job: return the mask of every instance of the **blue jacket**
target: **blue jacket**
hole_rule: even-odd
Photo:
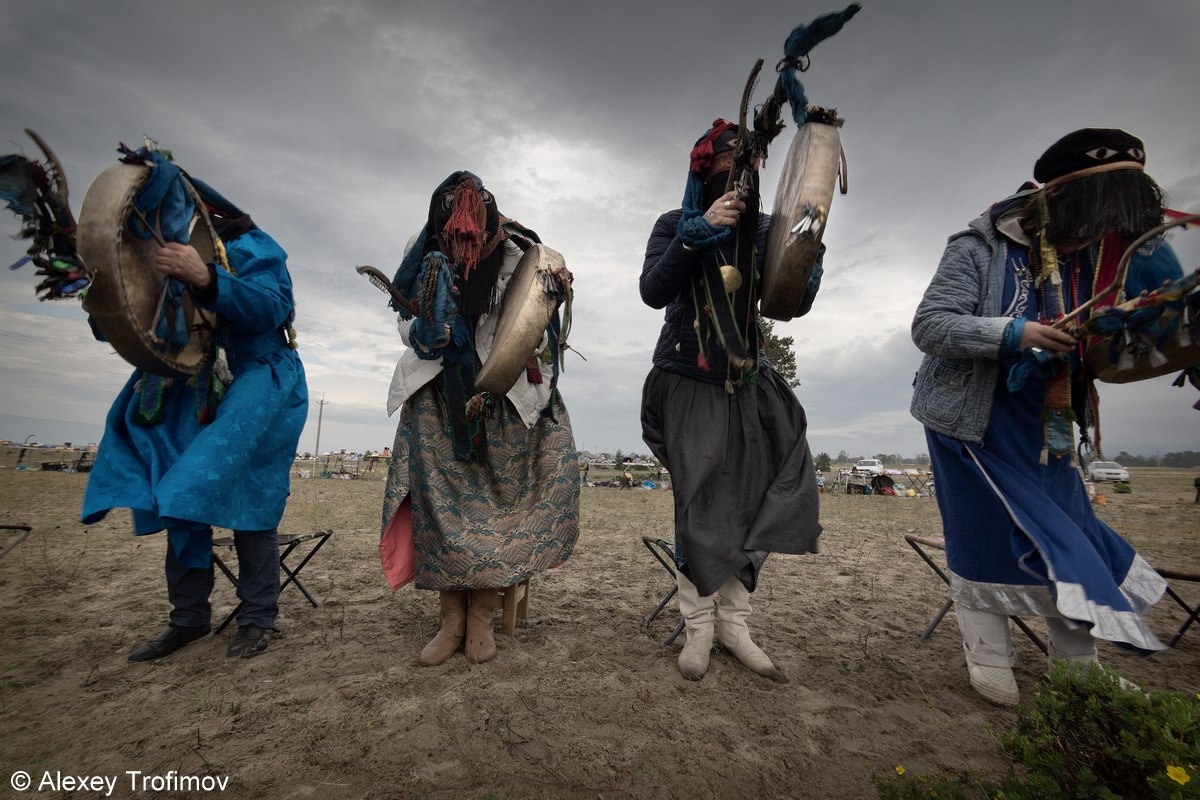
[[[225,244],[235,276],[218,269],[215,297],[205,305],[217,313],[225,330],[230,370],[234,376],[210,423],[201,424],[196,415],[197,393],[192,380],[173,379],[162,384],[163,422],[148,425],[137,422],[137,413],[144,402],[142,370],[136,370],[113,403],[86,490],[81,518],[88,524],[101,520],[112,508],[130,507],[136,533],[145,535],[183,522],[239,530],[270,530],[279,525],[290,489],[289,473],[307,416],[307,385],[298,352],[290,348],[282,331],[295,307],[285,251],[266,233],[255,229]]]
[[[692,299],[691,284],[700,274],[701,259],[708,253],[687,251],[675,234],[682,211],[677,209],[661,215],[655,224],[648,242],[640,282],[640,293],[644,302],[652,308],[666,308],[664,323],[652,357],[654,365],[667,371],[710,383],[724,383],[727,371],[727,356],[716,341],[710,342],[707,351],[710,370],[706,372],[698,367],[699,344],[693,324],[696,312]],[[819,259],[796,317],[808,313],[819,288],[822,269]],[[770,215],[760,213],[757,243],[758,271],[762,270],[770,221]],[[748,343],[751,353],[757,352],[760,334],[756,323],[753,341]],[[764,353],[758,353],[760,368],[768,366]]]

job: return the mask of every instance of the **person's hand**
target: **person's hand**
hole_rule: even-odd
[[[709,224],[715,227],[733,227],[737,225],[741,215],[746,209],[745,204],[735,191],[729,191],[719,197],[705,213],[704,218]]]
[[[1033,321],[1027,321],[1024,325],[1020,342],[1020,348],[1038,348],[1056,354],[1064,354],[1073,350],[1078,341],[1067,332]]]
[[[169,241],[157,251],[155,259],[157,269],[164,275],[175,278],[191,286],[201,290],[208,288],[211,283],[212,277],[208,266],[193,246]]]

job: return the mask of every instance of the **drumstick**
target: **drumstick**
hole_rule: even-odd
[[[165,247],[165,242],[151,224],[144,213],[134,205],[131,205],[131,209],[150,233],[160,247]],[[159,297],[154,316],[156,326],[162,312],[170,285],[170,278],[166,277],[162,282]],[[156,333],[148,331],[155,344],[161,345],[165,342]]]
[[[399,292],[391,281],[378,269],[369,265],[355,267],[358,273],[367,277],[371,283],[391,297],[395,303],[415,317],[417,312],[412,303]]]
[[[165,242],[159,234],[150,223],[145,214],[135,206],[131,206],[132,210],[150,233],[160,247],[165,247]]]

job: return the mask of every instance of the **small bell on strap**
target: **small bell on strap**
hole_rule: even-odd
[[[734,294],[741,286],[743,281],[741,273],[736,266],[726,264],[720,267],[719,270],[721,281],[726,294]]]

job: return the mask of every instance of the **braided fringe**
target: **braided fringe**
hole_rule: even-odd
[[[494,412],[495,406],[495,400],[492,394],[488,392],[480,392],[469,398],[466,404],[466,416],[468,420],[475,421],[487,417],[491,417]]]

